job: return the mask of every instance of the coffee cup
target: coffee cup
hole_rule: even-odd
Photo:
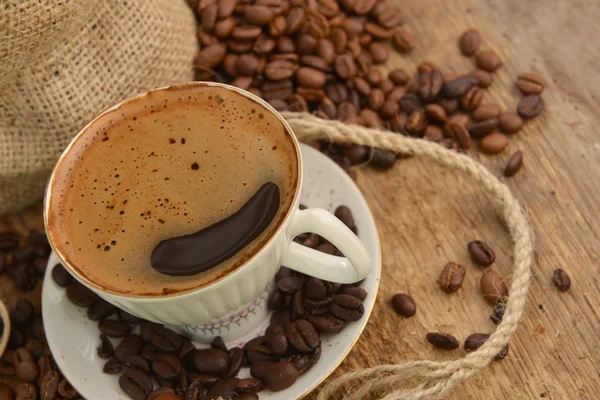
[[[138,317],[170,326],[205,343],[218,336],[230,339],[242,337],[263,321],[267,313],[266,300],[275,275],[282,266],[325,280],[342,283],[354,283],[365,278],[371,267],[369,255],[360,239],[335,216],[323,209],[299,209],[299,202],[303,182],[301,153],[297,139],[283,117],[265,101],[241,89],[218,83],[193,82],[156,89],[124,101],[106,110],[80,131],[60,157],[48,184],[44,207],[44,222],[52,248],[66,269],[80,282],[105,300]],[[225,261],[201,273],[172,276],[151,268],[150,255],[158,244],[176,235],[189,235],[232,214],[265,180],[274,181],[281,192],[277,214],[262,233]],[[316,233],[335,245],[345,256],[329,255],[295,243],[292,238],[307,232]]]

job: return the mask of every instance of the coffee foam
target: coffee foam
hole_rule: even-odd
[[[131,295],[168,295],[201,287],[234,270],[264,245],[282,222],[294,199],[298,177],[297,155],[293,141],[278,118],[259,104],[238,93],[217,87],[203,86],[189,86],[156,91],[130,101],[96,119],[74,142],[55,168],[48,199],[47,229],[52,243],[68,264],[87,280],[113,292]],[[203,273],[190,276],[171,276],[159,273],[149,266],[152,250],[162,240],[195,232],[234,214],[265,182],[275,182],[280,189],[281,205],[275,218],[263,233],[232,258]]]

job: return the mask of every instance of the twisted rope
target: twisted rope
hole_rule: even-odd
[[[350,400],[359,400],[376,391],[384,390],[388,392],[381,400],[393,400],[400,399],[413,400],[445,397],[458,382],[468,379],[481,369],[487,366],[509,341],[515,331],[522,316],[531,278],[531,261],[534,243],[533,234],[519,203],[512,195],[507,187],[482,165],[466,155],[450,151],[435,143],[411,138],[389,132],[367,128],[356,125],[348,125],[338,121],[327,121],[305,113],[283,112],[282,114],[300,140],[308,141],[319,139],[327,139],[334,142],[351,143],[384,149],[403,154],[425,157],[443,166],[463,171],[476,180],[484,190],[493,196],[503,208],[504,220],[510,232],[514,245],[513,249],[514,269],[504,316],[496,330],[479,349],[458,360],[441,362],[431,361],[416,361],[393,365],[382,365],[348,373],[330,381],[319,392],[317,400],[326,400],[348,384],[355,383],[359,379],[365,379],[358,389],[353,390],[343,398]],[[401,385],[400,389],[390,389]]]

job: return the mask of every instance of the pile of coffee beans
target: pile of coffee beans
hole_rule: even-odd
[[[196,79],[228,83],[249,91],[265,99],[277,110],[309,112],[323,119],[337,119],[347,123],[388,130],[437,142],[448,148],[462,151],[470,148],[473,139],[480,139],[480,149],[487,154],[501,153],[508,145],[508,134],[515,134],[523,125],[523,119],[533,118],[544,110],[544,102],[540,96],[545,84],[541,77],[528,73],[519,75],[515,85],[525,94],[515,112],[503,111],[499,104],[484,103],[485,89],[491,85],[494,73],[503,63],[493,50],[480,48],[483,40],[476,29],[467,30],[459,39],[459,47],[464,56],[475,58],[475,69],[464,74],[444,73],[442,68],[426,61],[417,66],[416,77],[401,69],[394,69],[386,73],[377,67],[387,61],[391,51],[408,54],[417,44],[415,37],[403,27],[402,11],[387,0],[188,0],[198,19],[197,34],[201,47],[195,61]],[[345,146],[315,142],[316,146],[354,176],[350,166],[369,162],[377,168],[391,168],[397,158],[393,153],[361,146]],[[519,152],[508,161],[504,176],[513,176],[523,165],[523,155]]]
[[[55,282],[66,289],[67,298],[75,305],[87,308],[87,316],[98,323],[101,342],[97,350],[99,357],[107,360],[103,369],[104,373],[118,375],[120,388],[133,400],[205,400],[217,398],[243,400],[259,399],[257,393],[262,390],[281,391],[293,385],[300,375],[306,372],[319,360],[321,353],[321,334],[336,334],[341,332],[347,323],[359,320],[364,314],[363,302],[368,294],[359,284],[347,285],[325,281],[282,267],[275,277],[275,289],[268,298],[267,307],[273,311],[269,326],[264,334],[247,342],[243,347],[227,348],[220,336],[213,341],[210,348],[197,349],[189,339],[159,324],[137,318],[106,302],[70,276],[64,267],[59,264],[53,268],[52,275]],[[294,240],[301,244],[332,255],[341,255],[335,246],[314,233],[298,235]],[[356,234],[357,230],[350,208],[342,205],[335,210],[335,215]],[[251,378],[237,378],[241,368],[250,368]]]
[[[51,250],[45,234],[38,230],[32,230],[27,237],[23,237],[17,232],[4,232],[0,233],[0,273],[6,271],[10,277],[14,280],[17,288],[22,291],[26,292],[34,289],[39,279],[44,275],[49,255]]]

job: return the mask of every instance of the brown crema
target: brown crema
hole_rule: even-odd
[[[175,294],[202,287],[231,272],[255,254],[270,238],[285,218],[294,200],[298,179],[298,162],[294,141],[282,121],[269,110],[252,100],[236,92],[203,84],[178,86],[151,92],[128,101],[98,117],[77,136],[57,165],[47,195],[47,231],[52,244],[69,266],[89,282],[114,293],[138,296]],[[275,218],[263,232],[234,256],[206,272],[190,276],[168,276],[151,269],[150,258],[153,249],[162,240],[195,232],[233,215],[265,182],[273,182],[279,187],[281,204]]]

